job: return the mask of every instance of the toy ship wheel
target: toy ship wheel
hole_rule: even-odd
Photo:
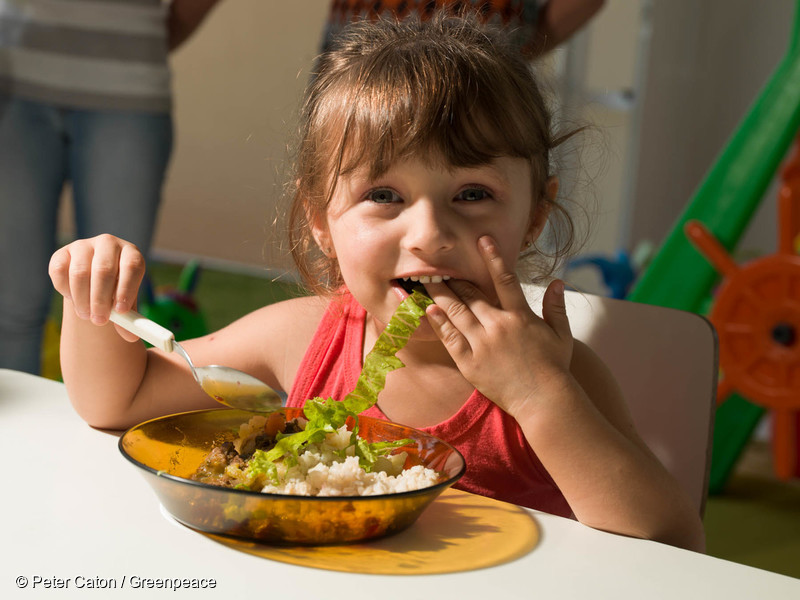
[[[755,403],[773,410],[773,458],[775,473],[782,479],[789,479],[795,471],[795,413],[800,411],[800,258],[783,242],[778,253],[738,266],[715,237],[699,222],[691,221],[686,224],[686,232],[690,240],[724,276],[709,316],[717,331],[719,338],[721,379],[717,393],[719,402],[723,401],[735,390]]]
[[[718,332],[720,344],[720,366],[724,375],[725,387],[737,391],[767,408],[800,410],[800,256],[773,255],[748,263],[727,279],[719,290],[709,317]]]

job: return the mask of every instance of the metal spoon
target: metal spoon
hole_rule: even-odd
[[[158,348],[166,352],[177,352],[187,361],[194,377],[202,389],[210,396],[219,402],[233,408],[257,412],[269,412],[282,406],[281,396],[270,387],[258,379],[236,369],[216,365],[196,367],[182,346],[176,341],[172,332],[151,320],[132,310],[125,313],[119,313],[112,310],[110,320]]]

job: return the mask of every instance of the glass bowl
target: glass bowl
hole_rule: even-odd
[[[219,487],[189,480],[213,446],[236,439],[239,426],[251,418],[253,413],[229,409],[212,409],[161,417],[135,426],[124,433],[118,444],[123,455],[139,468],[168,512],[181,523],[201,531],[270,543],[293,544],[332,544],[357,542],[392,534],[409,527],[435,498],[463,475],[466,468],[463,456],[449,444],[421,431],[397,424],[366,417],[359,417],[359,435],[371,442],[411,438],[412,444],[402,449],[409,454],[404,468],[420,464],[442,473],[441,481],[433,486],[414,491],[372,496],[317,497],[273,494]],[[281,409],[289,420],[302,415],[302,408]]]

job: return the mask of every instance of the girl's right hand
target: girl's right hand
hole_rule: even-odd
[[[88,320],[97,325],[105,325],[108,321],[112,308],[121,314],[135,307],[138,291],[145,272],[145,259],[135,245],[108,234],[103,234],[93,238],[76,241],[63,247],[54,253],[49,263],[49,274],[56,290],[73,305],[75,313],[80,319]],[[117,330],[124,339],[132,341],[139,338],[117,326]]]

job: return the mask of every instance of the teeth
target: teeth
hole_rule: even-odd
[[[447,275],[441,276],[436,275],[432,276],[412,276],[402,278],[406,281],[409,281],[423,283],[441,283],[442,281],[446,281],[450,279],[450,276]]]

